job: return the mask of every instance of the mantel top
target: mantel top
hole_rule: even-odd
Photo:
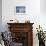
[[[6,23],[9,25],[13,25],[18,24],[20,25],[23,24],[21,25],[25,24],[29,24],[33,25],[35,23]]]

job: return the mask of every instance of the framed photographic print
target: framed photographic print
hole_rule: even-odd
[[[16,6],[16,14],[25,14],[26,12],[26,7],[24,6]]]

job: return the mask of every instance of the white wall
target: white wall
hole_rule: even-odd
[[[44,31],[46,31],[46,20],[45,22],[46,18],[46,0],[40,0],[40,23],[43,28]]]
[[[31,23],[34,23],[34,25],[33,25],[33,35],[34,37],[33,37],[33,44],[34,46],[38,46],[38,40],[36,36],[36,27],[38,27],[39,24],[41,24],[42,27],[46,29],[45,27],[46,27],[45,25],[46,25],[46,22],[44,20],[46,20],[46,15],[45,15],[41,13],[41,7],[43,7],[42,4],[40,5],[40,0],[2,0],[2,25],[3,25],[3,31],[6,31],[7,29],[9,27],[7,26],[7,22],[12,19],[16,19],[19,20],[19,22],[25,22],[25,20],[30,20]],[[26,14],[23,15],[17,15],[17,14],[15,14],[15,7],[16,7],[16,5],[23,5],[26,6],[26,8],[27,10],[26,10]],[[40,6],[41,6],[41,7]],[[41,14],[40,14],[41,13]],[[36,39],[37,39],[37,40]]]
[[[0,0],[0,31],[3,31],[1,30],[2,28],[2,0]]]
[[[46,12],[46,0],[40,0],[40,6],[41,12],[45,14]]]

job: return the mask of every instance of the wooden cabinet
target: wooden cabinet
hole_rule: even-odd
[[[9,25],[8,29],[9,27],[9,31],[11,31],[13,39],[13,41],[20,43],[24,43],[23,44],[22,46],[33,46],[33,30],[31,29],[33,29],[32,25],[34,24],[32,23],[6,23]]]

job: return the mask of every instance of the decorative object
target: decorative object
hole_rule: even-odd
[[[4,42],[5,46],[10,46],[10,42],[12,42],[12,39],[11,32],[7,31],[4,32],[3,31],[1,35]]]
[[[18,23],[20,22],[16,19],[12,19],[8,22],[11,23]]]
[[[12,20],[11,20],[9,21],[14,21]]]
[[[45,46],[45,36],[43,30],[42,26],[41,28],[39,24],[39,28],[35,28],[37,29],[37,34],[35,35],[38,35],[39,45],[40,46]]]
[[[25,23],[30,23],[30,20],[26,20]]]
[[[16,6],[16,13],[25,13],[25,6]]]

